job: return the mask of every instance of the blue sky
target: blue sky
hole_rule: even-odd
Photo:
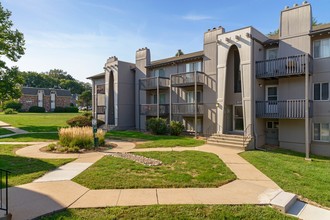
[[[238,0],[234,1],[212,0],[118,0],[1,0],[2,5],[13,13],[11,18],[18,30],[24,33],[26,44],[26,54],[15,64],[22,70],[28,70],[40,72],[55,68],[62,69],[81,81],[87,81],[86,77],[102,72],[104,64],[108,57],[115,55],[122,60],[134,63],[136,50],[143,47],[150,47],[152,60],[160,59],[173,56],[179,48],[186,53],[202,50],[203,34],[207,29],[222,26],[228,31],[251,25],[266,34],[278,28],[280,11],[287,5],[291,7],[295,3],[301,4],[302,0],[298,1],[286,0]],[[320,22],[326,23],[330,22],[330,0],[312,0],[313,15]]]

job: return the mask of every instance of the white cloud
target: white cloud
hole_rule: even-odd
[[[208,20],[213,18],[211,16],[199,15],[189,14],[182,17],[185,21],[186,20],[195,21]]]

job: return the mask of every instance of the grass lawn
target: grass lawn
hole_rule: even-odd
[[[0,135],[3,135],[15,133],[11,131],[0,127]]]
[[[57,133],[32,133],[28,134],[22,134],[16,135],[9,137],[4,138],[0,138],[0,142],[38,142],[51,141],[58,140],[59,138]]]
[[[3,121],[15,127],[20,128],[27,131],[34,132],[44,132],[57,131],[59,127],[67,126],[66,121],[69,119],[82,114],[80,113],[20,113],[18,114],[10,115],[0,114],[0,121]]]
[[[135,153],[135,154],[160,160],[164,163],[159,166],[146,166],[126,159],[116,158],[108,156],[104,157],[78,176],[74,178],[74,181],[91,189],[147,188],[167,188],[176,187],[180,188],[189,187],[216,187],[227,183],[237,178],[216,155],[209,153],[193,151],[185,151],[183,152],[151,152]]]
[[[74,159],[36,159],[16,156],[14,152],[17,149],[24,147],[24,145],[0,145],[0,168],[10,171],[11,173],[9,176],[9,185],[12,186],[28,183],[41,176],[47,172],[56,168],[64,164],[72,161]]]
[[[271,152],[255,151],[249,151],[241,153],[240,155],[277,183],[280,187],[286,191],[292,192],[327,207],[330,207],[330,158],[312,156],[312,161],[306,161],[303,154],[291,151],[279,149]]]
[[[165,220],[174,219],[212,219],[216,220],[231,219],[245,219],[254,220],[265,219],[263,220],[274,219],[280,220],[289,219],[297,219],[293,217],[287,216],[272,208],[267,206],[245,205],[155,205],[153,206],[123,207],[111,207],[100,209],[70,209],[42,218],[43,220],[52,219],[99,219],[103,220],[118,219],[143,219],[147,220],[152,219],[161,219]]]
[[[203,145],[206,142],[203,140],[197,140],[192,137],[184,136],[180,136],[158,135],[154,135],[136,131],[112,131],[107,133],[106,137],[112,139],[120,139],[130,141],[150,141],[150,142],[139,144],[137,144],[136,148],[146,148],[167,147],[176,147],[174,146],[190,147]]]

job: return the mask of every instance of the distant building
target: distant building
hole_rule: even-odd
[[[62,89],[40,88],[22,87],[22,95],[20,99],[20,103],[22,103],[22,110],[24,111],[28,111],[30,107],[35,106],[44,107],[47,113],[48,112],[54,111],[55,107],[66,107],[70,106],[71,100],[71,92],[68,90]]]

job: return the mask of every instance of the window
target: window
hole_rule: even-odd
[[[279,125],[279,122],[277,121],[267,121],[266,124],[266,128],[269,129],[278,129]]]
[[[166,95],[164,93],[160,93],[162,94],[159,94],[159,104],[165,104],[166,99]],[[153,104],[157,104],[157,94],[152,94],[150,99],[150,103]]]
[[[267,49],[266,52],[266,60],[275,59],[277,58],[278,52],[278,48],[270,48],[272,49]]]
[[[189,103],[195,103],[195,92],[193,91],[189,91],[187,92],[186,93],[186,102]],[[201,91],[197,91],[197,103],[201,103],[202,98],[202,94]]]
[[[152,72],[151,77],[165,77],[165,70],[163,69],[156,69]]]
[[[330,57],[330,38],[326,39],[323,39],[314,41],[314,58],[321,58]]]
[[[329,98],[329,83],[315,83],[314,86],[314,100],[328,100]]]
[[[187,63],[186,66],[186,72],[202,71],[202,63],[200,62],[194,62],[192,63]]]
[[[234,93],[241,93],[241,78],[240,63],[240,59],[238,50],[234,50]]]
[[[314,123],[314,140],[317,141],[328,141],[330,140],[329,123]]]

